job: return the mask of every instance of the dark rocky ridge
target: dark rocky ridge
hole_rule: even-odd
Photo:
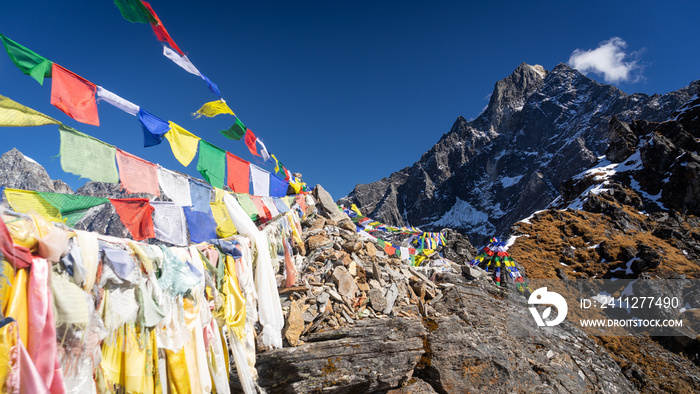
[[[376,182],[356,186],[349,195],[338,201],[344,204],[354,203],[369,216],[386,223],[399,226],[408,224],[430,230],[451,227],[467,233],[476,244],[493,235],[505,234],[515,221],[545,207],[557,196],[560,183],[595,163],[608,146],[608,123],[612,115],[623,121],[633,120],[664,121],[699,90],[700,82],[696,81],[683,89],[663,95],[627,94],[612,86],[600,84],[562,63],[548,73],[540,66],[531,66],[523,63],[509,77],[497,82],[487,108],[479,117],[470,122],[460,116],[446,134],[414,164]]]

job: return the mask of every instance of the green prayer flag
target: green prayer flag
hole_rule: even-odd
[[[11,60],[25,75],[29,75],[43,85],[44,78],[51,78],[52,62],[34,52],[18,43],[11,40],[0,33],[0,39],[2,39],[4,46]]]
[[[97,182],[118,183],[119,177],[116,165],[116,148],[112,146],[65,125],[59,125],[60,137],[60,153],[61,165],[63,170],[92,180]]]
[[[4,96],[0,95],[0,127],[17,127],[38,126],[52,124],[60,124],[60,122],[44,114],[16,102]]]
[[[157,22],[144,5],[141,0],[114,0],[115,5],[118,7],[123,17],[128,21],[135,23],[140,23],[149,24]]]
[[[245,125],[237,117],[235,122],[230,128],[226,130],[220,131],[221,134],[230,139],[239,140],[245,135],[246,131]]]
[[[251,195],[239,193],[235,193],[236,198],[243,209],[249,216],[253,221],[258,221],[258,211],[255,205],[250,196]]]
[[[223,189],[226,169],[226,152],[223,150],[205,141],[200,140],[199,149],[199,156],[197,165],[197,169],[208,183],[215,187]]]
[[[53,206],[58,209],[62,216],[66,218],[66,222],[68,226],[73,227],[87,212],[92,207],[109,202],[109,199],[97,197],[46,192],[36,192]]]

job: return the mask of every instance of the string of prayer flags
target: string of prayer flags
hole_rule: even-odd
[[[129,193],[147,193],[156,196],[160,196],[160,190],[158,186],[158,168],[156,164],[147,161],[119,149],[117,149],[116,155],[119,171],[119,176],[123,187]]]
[[[226,174],[226,151],[223,150],[203,140],[200,140],[199,147],[199,156],[197,165],[197,169],[207,182],[213,186],[219,188],[224,188],[224,178]]]
[[[159,185],[165,195],[172,200],[175,204],[188,207],[192,205],[190,190],[190,184],[187,178],[174,172],[159,166],[158,169],[158,179]]]
[[[248,148],[252,155],[259,156],[261,155],[257,153],[256,145],[256,142],[257,138],[250,129],[246,130],[245,138],[245,142]]]
[[[210,202],[211,200],[211,192],[212,188],[210,185],[191,179],[188,180],[189,183],[191,199],[192,210],[200,212],[209,213],[211,212]]]
[[[51,78],[52,74],[52,62],[20,44],[8,38],[4,35],[0,34],[4,46],[11,60],[25,75],[29,75],[42,85],[44,78]]]
[[[138,119],[142,125],[144,140],[144,147],[148,147],[160,144],[162,141],[164,136],[170,129],[169,123],[157,117],[142,109],[139,109],[138,115]]]
[[[22,127],[37,126],[53,124],[59,124],[60,122],[44,114],[16,102],[4,96],[0,95],[0,127]]]
[[[52,66],[52,86],[50,103],[72,118],[80,122],[96,126],[99,126],[99,119],[95,97],[96,93],[96,85],[59,65],[54,63]]]
[[[134,240],[141,240],[155,237],[152,215],[154,209],[150,204],[148,199],[142,198],[129,198],[127,199],[109,199],[114,207],[122,222],[132,236]]]
[[[228,152],[226,153],[227,159],[227,184],[235,193],[249,193],[250,163]]]
[[[188,166],[195,157],[200,138],[191,133],[180,126],[169,120],[170,130],[165,135],[165,137],[170,143],[174,155],[179,162],[185,166]]]
[[[60,156],[62,169],[66,172],[72,173],[80,176],[85,177],[97,182],[116,183],[119,181],[119,176],[115,162],[116,152],[116,148],[67,126],[59,124],[60,140]]]
[[[165,202],[153,201],[151,204],[154,210],[153,221],[154,230],[156,239],[165,242],[180,246],[187,246],[187,228],[183,208],[171,202]]]
[[[157,22],[144,5],[141,0],[114,0],[115,5],[117,6],[124,18],[128,21],[134,23],[151,24]]]
[[[231,110],[223,99],[218,100],[206,103],[194,114],[196,119],[202,116],[213,117],[220,114],[229,114],[235,116],[235,113]]]
[[[253,194],[259,196],[269,196],[270,186],[270,173],[266,171],[255,165],[250,164],[250,177],[252,182],[253,188]]]
[[[136,116],[139,114],[140,108],[139,106],[130,102],[107,90],[100,86],[97,86],[97,102],[104,101],[109,104],[131,115]]]
[[[184,53],[182,51],[173,40],[163,25],[160,19],[151,6],[148,2],[142,0],[142,3],[151,15],[155,20],[155,22],[151,22],[151,26],[156,36],[159,41],[168,43],[173,50],[177,51],[180,55],[184,56]]]
[[[232,139],[237,141],[241,139],[246,133],[246,129],[245,125],[241,122],[239,118],[236,117],[236,119],[234,123],[229,129],[220,131],[221,134],[227,138]]]
[[[269,191],[270,189],[269,195],[273,197],[282,197],[286,196],[289,186],[289,182],[281,179],[273,174],[269,174]]]
[[[496,285],[500,286],[506,282],[502,280],[502,268],[504,268],[518,290],[522,292],[529,289],[529,285],[524,280],[523,276],[515,265],[515,262],[506,251],[505,243],[494,236],[477,256],[469,264],[473,266],[478,266],[493,274],[493,279]]]
[[[237,230],[230,216],[227,208],[223,200],[225,193],[222,189],[215,188],[215,197],[214,202],[211,202],[212,215],[217,223],[216,233],[222,238],[227,238],[237,233]]]
[[[259,212],[255,204],[251,198],[250,194],[235,193],[234,195],[241,206],[248,216],[254,221],[258,221]]]
[[[217,224],[211,212],[204,212],[193,210],[189,208],[185,208],[183,209],[187,224],[191,242],[196,243],[204,242],[209,240],[217,238],[216,230]]]
[[[76,223],[82,219],[90,208],[107,203],[109,199],[100,197],[76,195],[59,193],[43,192],[37,192],[41,197],[57,209],[60,213],[62,217],[66,219],[66,224],[70,227],[74,227]]]
[[[60,222],[63,220],[59,210],[42,197],[36,192],[9,188],[5,188],[4,193],[9,205],[17,212],[25,213],[34,212],[47,219]]]

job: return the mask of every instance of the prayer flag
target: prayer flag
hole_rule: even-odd
[[[53,221],[62,222],[63,220],[59,210],[42,197],[35,191],[31,191],[8,188],[5,188],[4,193],[10,206],[17,212],[25,213],[34,212],[38,214],[45,219]]]
[[[206,212],[196,211],[189,208],[184,208],[184,213],[187,223],[190,236],[190,241],[194,243],[198,243],[217,238],[216,229],[217,225],[211,212]]]
[[[252,221],[257,221],[260,213],[257,208],[250,195],[248,194],[236,193],[235,196],[237,200],[243,209]]]
[[[195,117],[198,118],[202,116],[211,117],[221,114],[226,114],[235,115],[233,111],[231,110],[223,99],[218,100],[206,103],[195,113]]]
[[[99,118],[95,99],[96,89],[96,85],[89,81],[54,63],[52,66],[52,79],[51,104],[55,106],[67,115],[80,122],[96,126],[99,126]]]
[[[200,73],[200,77],[207,83],[209,90],[213,93],[218,97],[221,98],[221,95],[218,86],[212,81],[208,79],[205,75]]]
[[[294,198],[297,205],[301,208],[302,212],[306,213],[307,207],[306,201],[303,195],[296,195]]]
[[[119,169],[119,176],[123,187],[129,193],[147,193],[156,196],[160,196],[160,191],[158,185],[158,172],[157,165],[130,154],[117,148],[116,157]]]
[[[258,138],[257,140],[256,138],[256,143],[260,145],[260,154],[261,154],[264,161],[268,161],[270,159],[270,155],[266,148],[266,147],[262,141]]]
[[[144,147],[148,147],[160,144],[163,139],[163,135],[169,131],[170,125],[165,121],[157,117],[142,109],[139,109],[138,118],[142,125],[144,140]]]
[[[211,203],[212,214],[217,224],[217,234],[222,238],[227,238],[237,233],[237,230],[231,219],[227,208],[223,200],[226,191],[217,188],[215,191],[215,201]]]
[[[235,122],[229,129],[220,131],[221,134],[230,139],[236,140],[240,140],[246,133],[246,128],[239,118],[236,118]]]
[[[151,203],[154,210],[153,222],[155,235],[156,239],[165,242],[180,246],[187,246],[187,230],[183,208],[170,202],[161,202],[155,201]]]
[[[260,156],[261,155],[257,153],[256,148],[256,142],[257,138],[250,129],[246,130],[245,138],[245,142],[248,148],[252,154],[256,156]]]
[[[280,214],[280,213],[276,206],[272,197],[266,196],[268,197],[262,197],[263,204],[268,208],[273,218],[274,217],[275,217]]]
[[[279,172],[281,168],[280,164],[281,164],[277,158],[276,158],[274,154],[271,155],[272,158],[275,162],[275,173],[277,173]]]
[[[66,224],[70,227],[74,227],[77,222],[80,221],[90,208],[109,202],[110,199],[98,197],[77,195],[45,192],[37,192],[39,195],[57,209],[66,220]]]
[[[163,48],[163,54],[169,59],[182,68],[186,71],[197,76],[201,76],[200,72],[191,62],[187,56],[180,55],[170,48],[164,45]]]
[[[20,127],[37,126],[53,124],[59,124],[60,122],[44,114],[16,102],[4,96],[0,95],[0,127]]]
[[[190,193],[191,195],[192,209],[195,211],[209,213],[211,212],[210,201],[211,203],[211,192],[212,188],[210,185],[190,179],[189,180]]]
[[[194,135],[188,131],[171,121],[169,121],[170,129],[165,135],[166,139],[169,141],[174,155],[181,164],[188,166],[194,158],[197,152],[197,149],[200,138]]]
[[[159,18],[153,9],[148,2],[142,1],[143,4],[147,9],[153,17],[155,19],[155,23],[152,22],[151,25],[154,32],[159,41],[163,42],[167,42],[171,48],[178,52],[180,55],[184,56],[184,53],[182,51],[172,39]]]
[[[116,148],[92,137],[82,133],[74,129],[64,125],[59,125],[60,137],[60,155],[61,165],[63,170],[92,180],[98,182],[117,183],[119,180],[119,176],[115,162]]]
[[[158,168],[159,174],[158,179],[160,187],[165,195],[169,198],[176,204],[182,206],[191,206],[192,204],[190,189],[190,185],[187,178],[179,174],[161,167]]]
[[[109,199],[113,205],[122,222],[131,234],[134,240],[141,240],[154,237],[154,230],[152,216],[154,209],[150,204],[148,199],[142,198],[131,198],[127,199]]]
[[[134,23],[155,23],[157,22],[144,5],[141,0],[114,0],[115,5],[118,7],[123,17],[128,21]]]
[[[286,205],[282,199],[278,198],[273,198],[274,203],[280,213],[284,213],[289,212],[290,208]]]
[[[281,179],[273,174],[269,175],[269,182],[270,196],[277,197],[282,197],[286,196],[289,185],[289,182]]]
[[[219,188],[223,188],[224,184],[224,179],[226,171],[226,152],[223,150],[205,141],[201,140],[199,144],[199,156],[197,165],[197,169],[207,182],[208,182],[213,186]]]
[[[104,101],[113,106],[125,112],[135,116],[139,113],[140,107],[128,101],[105,89],[100,86],[97,86],[97,101]]]
[[[227,184],[235,193],[249,193],[249,185],[250,163],[228,152],[227,153]]]
[[[29,75],[42,85],[44,78],[50,78],[52,75],[52,62],[34,52],[18,43],[11,40],[0,33],[0,39],[2,39],[4,46],[11,60],[25,75]]]
[[[251,164],[250,167],[250,176],[252,181],[253,187],[253,194],[259,196],[270,196],[270,174],[259,167]]]

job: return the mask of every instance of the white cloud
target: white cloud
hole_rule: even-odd
[[[605,82],[614,83],[630,81],[635,82],[641,78],[641,65],[633,58],[637,57],[638,53],[627,54],[624,50],[628,44],[622,39],[618,37],[613,37],[606,41],[601,42],[597,48],[589,50],[576,49],[571,55],[568,63],[574,68],[585,74],[591,72],[603,76]]]

